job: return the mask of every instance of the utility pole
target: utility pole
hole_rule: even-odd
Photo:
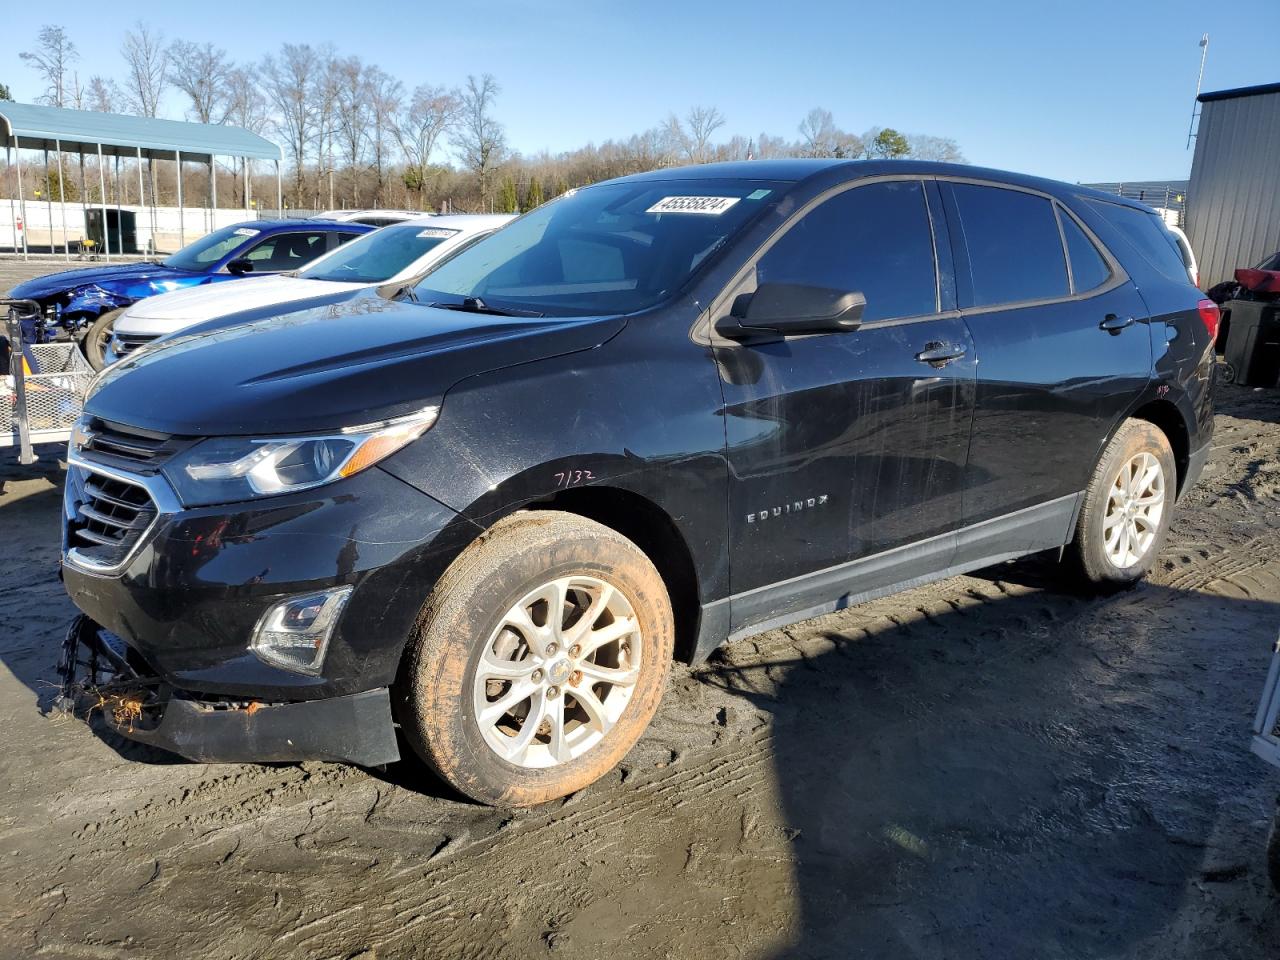
[[[1200,94],[1209,41],[1209,33],[1204,33],[1201,38],[1199,44],[1202,51],[1200,61],[1196,89],[1196,98],[1193,102],[1192,114],[1188,134],[1186,148],[1190,149],[1192,142],[1196,135],[1196,122],[1200,114],[1198,98]]]

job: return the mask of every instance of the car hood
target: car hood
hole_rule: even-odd
[[[135,286],[149,286],[162,290],[166,281],[177,280],[189,283],[203,275],[169,268],[157,263],[110,264],[64,271],[46,275],[18,284],[8,293],[8,297],[39,300],[91,284],[116,292]]]
[[[331,295],[341,295],[367,285],[356,283],[341,283],[282,276],[247,278],[235,283],[214,284],[178,290],[143,300],[132,306],[117,319],[114,328],[117,333],[137,335],[164,335],[197,323],[250,310]]]
[[[326,431],[406,414],[441,401],[450,386],[472,375],[599,346],[626,326],[622,317],[551,319],[486,316],[388,300],[370,293],[339,303],[176,338],[146,347],[107,369],[96,382],[84,407],[88,415],[160,432],[185,435],[271,435]]]

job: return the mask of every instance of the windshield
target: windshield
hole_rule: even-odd
[[[546,316],[605,315],[631,313],[656,305],[682,288],[709,257],[779,197],[784,184],[758,181],[700,179],[603,184],[568,194],[530,213],[431,272],[413,292],[419,302],[452,305],[481,302],[490,311],[530,311]]]
[[[249,226],[239,225],[223,228],[206,235],[162,261],[164,265],[172,268],[193,271],[204,271],[214,265],[240,246],[260,234],[259,230]]]
[[[379,283],[392,278],[432,249],[460,231],[417,225],[394,225],[377,230],[347,244],[298,274],[301,278],[326,281],[364,283]]]

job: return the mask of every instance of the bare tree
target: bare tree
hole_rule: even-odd
[[[337,58],[331,46],[327,46],[318,50],[320,65],[314,90],[317,131],[315,152],[320,175],[317,180],[316,205],[320,206],[320,192],[326,177],[328,184],[328,207],[334,206],[333,178],[334,168],[334,143],[338,133],[337,109],[340,83]]]
[[[343,156],[350,178],[350,198],[353,206],[358,206],[360,169],[369,139],[369,128],[372,114],[371,93],[365,66],[358,56],[333,61],[336,96],[335,109],[339,136],[342,142]]]
[[[117,103],[121,96],[120,91],[115,82],[99,75],[95,75],[90,78],[85,95],[85,108],[94,111],[112,113],[117,111]]]
[[[695,163],[707,162],[711,156],[711,138],[715,131],[724,126],[726,119],[716,107],[693,106],[687,113],[685,119],[687,134],[686,152],[690,160]]]
[[[226,99],[226,121],[254,133],[262,133],[269,124],[268,104],[260,89],[260,83],[251,66],[234,66],[228,72],[224,86]],[[248,158],[241,160],[241,167],[245,184],[249,181],[252,173]],[[245,203],[244,186],[234,188],[236,204]]]
[[[456,139],[463,163],[477,175],[481,204],[487,204],[489,197],[489,178],[494,166],[501,160],[505,150],[505,134],[502,126],[493,116],[492,109],[500,88],[492,74],[484,74],[481,79],[469,74],[466,86],[461,93],[460,123]]]
[[[414,90],[410,99],[397,118],[395,132],[407,165],[406,184],[415,183],[417,192],[421,194],[426,185],[431,156],[441,136],[457,119],[461,104],[458,94],[444,88],[421,85]]]
[[[158,115],[160,101],[167,85],[168,65],[168,52],[164,44],[164,35],[138,20],[133,30],[126,33],[121,51],[127,67],[124,95],[126,106],[135,114],[146,117],[154,117]]]
[[[914,159],[961,163],[967,162],[955,140],[939,136],[908,134],[907,138],[910,150],[908,155]]]
[[[37,102],[57,107],[69,106],[70,82],[69,72],[71,64],[79,59],[79,53],[62,26],[46,25],[39,30],[35,51],[19,52],[19,58],[30,65],[40,74],[46,85],[45,93],[37,98]]]
[[[811,109],[799,125],[800,147],[803,155],[809,157],[828,157],[833,155],[837,133],[833,117],[830,111],[819,108]]]
[[[227,104],[226,121],[255,133],[262,133],[269,124],[268,104],[260,89],[260,81],[251,66],[234,66],[227,73],[225,84],[225,92]]]
[[[294,203],[301,205],[304,190],[305,162],[310,148],[317,135],[317,120],[315,108],[315,93],[323,63],[321,55],[309,45],[285,43],[282,47],[278,58],[269,56],[264,59],[261,69],[262,85],[266,95],[275,110],[275,124],[286,141],[289,155],[294,165]]]
[[[400,82],[375,65],[366,67],[365,80],[367,85],[372,122],[370,133],[370,144],[373,150],[376,179],[374,201],[375,207],[384,203],[385,169],[395,128],[395,119],[403,97],[403,88]]]
[[[169,70],[168,80],[190,100],[187,117],[202,123],[225,123],[231,108],[227,85],[233,66],[225,51],[208,42],[200,44],[176,39],[168,49]]]

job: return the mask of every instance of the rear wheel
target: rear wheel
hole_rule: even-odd
[[[564,513],[532,512],[506,518],[456,560],[436,585],[407,653],[393,698],[402,729],[417,753],[457,790],[482,802],[515,807],[534,805],[583,788],[610,770],[637,741],[655,712],[668,676],[675,636],[670,604],[663,580],[645,555],[628,539],[593,521]]]
[[[125,311],[121,308],[108,311],[99,316],[89,327],[81,341],[81,348],[93,369],[100,370],[106,365],[105,356],[106,350],[112,336],[115,320]]]
[[[1137,582],[1150,571],[1167,532],[1176,493],[1176,469],[1172,449],[1164,433],[1148,421],[1126,420],[1104,451],[1089,482],[1070,553],[1085,579],[1100,586],[1123,587]]]

